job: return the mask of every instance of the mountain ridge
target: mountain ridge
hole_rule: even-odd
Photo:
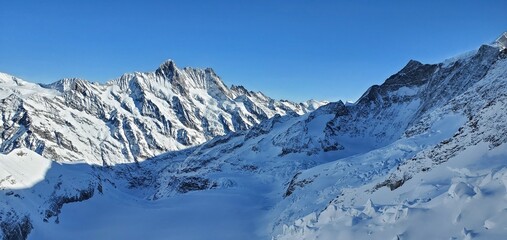
[[[161,64],[159,68],[153,72],[143,73],[137,72],[125,74],[118,78],[102,84],[76,78],[65,78],[49,84],[33,84],[5,74],[1,75],[4,81],[13,83],[3,88],[3,94],[14,94],[22,97],[18,109],[26,113],[28,122],[21,122],[7,118],[21,114],[12,109],[2,113],[6,123],[12,123],[1,128],[0,132],[4,136],[0,142],[0,151],[7,152],[18,147],[27,147],[49,158],[61,161],[73,161],[80,159],[95,164],[108,165],[117,163],[143,160],[169,150],[176,150],[202,143],[218,135],[249,128],[260,121],[278,114],[293,112],[304,114],[326,103],[313,101],[302,103],[274,100],[262,94],[227,87],[211,69],[178,68],[171,59]],[[68,119],[79,118],[81,122],[70,122],[60,116],[67,113]],[[65,131],[75,136],[71,138],[59,132],[60,125]],[[87,125],[92,124],[98,127],[92,131]],[[14,140],[12,132],[9,136],[9,131],[16,133],[19,138]],[[25,86],[21,91],[15,88],[21,84]],[[89,146],[86,154],[82,149],[85,145]],[[43,113],[44,117],[39,120],[38,113]],[[99,132],[101,136],[93,136],[95,131]],[[123,156],[124,160],[120,160],[117,156]],[[97,157],[96,151],[103,157]],[[82,145],[78,150],[76,144]]]

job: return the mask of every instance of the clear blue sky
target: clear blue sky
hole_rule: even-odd
[[[440,1],[323,1],[295,0],[223,1],[219,0],[199,1],[126,0],[120,1],[89,0],[85,1],[26,0],[6,1],[0,1],[0,71],[12,74],[33,82],[52,82],[64,77],[78,77],[101,82],[116,78],[126,72],[155,70],[165,59],[174,59],[179,67],[212,67],[228,85],[233,84],[243,85],[252,90],[260,90],[273,97],[294,100],[316,99],[337,100],[355,100],[372,84],[379,84],[406,64],[411,58],[428,63],[435,63],[459,53],[477,48],[483,43],[491,42],[503,31],[507,30],[507,1],[470,0]]]

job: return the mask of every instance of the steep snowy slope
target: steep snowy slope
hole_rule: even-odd
[[[51,218],[58,223],[58,216],[64,204],[81,201],[91,198],[95,192],[101,191],[100,178],[93,174],[94,168],[89,165],[83,164],[62,165],[53,161],[49,160],[26,148],[22,148],[11,151],[8,155],[0,154],[0,189],[1,193],[0,198],[0,236],[4,239],[25,239],[38,222],[46,222]]]
[[[423,64],[413,60],[382,84],[373,86],[354,104],[330,103],[302,116],[293,111],[264,120],[250,128],[218,136],[202,144],[163,154],[142,162],[103,167],[80,164],[73,165],[52,163],[43,182],[37,177],[25,180],[33,187],[19,189],[12,187],[3,189],[0,198],[2,208],[0,224],[4,236],[25,236],[29,231],[34,238],[64,239],[77,235],[93,238],[139,238],[138,231],[149,229],[149,238],[163,239],[170,235],[182,239],[312,239],[316,238],[327,239],[433,239],[466,238],[498,239],[507,234],[504,211],[507,207],[504,174],[507,140],[507,52],[485,45],[473,52],[438,64]],[[51,95],[53,90],[66,91],[54,86],[46,90]],[[232,87],[229,92],[244,92],[241,88]],[[96,216],[88,213],[93,209],[100,209]],[[217,84],[209,94],[220,92]],[[183,226],[196,231],[180,231]],[[115,83],[120,89],[128,83]],[[423,230],[425,226],[436,230],[431,232]],[[8,156],[17,158],[16,150]],[[133,225],[124,231],[126,225]]]
[[[259,92],[251,92],[240,86],[227,87],[211,69],[177,68],[173,61],[168,60],[161,65],[155,72],[126,74],[119,78],[104,84],[91,83],[80,79],[66,79],[47,85],[32,84],[6,74],[0,74],[0,113],[2,117],[0,128],[0,151],[5,153],[20,147],[26,147],[48,158],[66,162],[79,161],[102,165],[109,165],[143,160],[169,150],[179,150],[202,143],[214,137],[226,134],[230,132],[247,129],[261,121],[277,114],[297,113],[302,114],[313,110],[324,103],[313,101],[299,104],[287,101],[276,101]]]
[[[494,55],[492,63],[479,58],[482,47],[476,55],[455,61],[451,66],[464,66],[476,60],[489,65],[474,64],[473,71],[461,76],[454,84],[450,81],[444,81],[446,85],[434,90],[450,92],[458,90],[455,94],[445,96],[449,101],[439,100],[436,108],[422,115],[408,127],[399,140],[389,145],[366,154],[343,159],[304,171],[296,177],[298,182],[312,182],[294,192],[299,198],[290,204],[294,211],[301,212],[302,205],[310,202],[319,205],[315,199],[322,199],[319,209],[285,227],[278,239],[333,239],[337,238],[363,239],[502,239],[507,233],[505,224],[507,204],[504,178],[507,154],[507,69],[506,51]],[[473,75],[479,76],[478,81],[471,79]],[[421,110],[430,109],[426,103]]]

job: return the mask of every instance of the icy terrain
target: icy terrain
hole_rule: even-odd
[[[151,239],[475,239],[503,239],[507,234],[507,164],[507,52],[493,46],[485,45],[474,51],[438,64],[428,64],[412,61],[382,84],[372,86],[354,104],[338,102],[330,103],[308,113],[293,111],[283,115],[275,114],[248,128],[236,130],[182,150],[167,152],[140,162],[118,162],[113,166],[89,165],[90,161],[60,163],[48,160],[29,149],[16,149],[0,158],[4,171],[0,171],[2,191],[0,195],[0,227],[4,238],[61,239],[77,238],[90,239],[137,239],[143,237]],[[53,96],[57,88],[46,88],[36,94]],[[21,97],[32,96],[31,91],[19,90]]]

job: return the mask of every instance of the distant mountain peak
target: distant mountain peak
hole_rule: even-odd
[[[176,66],[176,65],[175,61],[171,59],[168,59],[164,61],[160,64],[160,68],[169,67],[175,68]]]
[[[409,59],[409,61],[403,69],[412,69],[416,67],[418,67],[424,64],[419,61],[411,59],[410,61]]]
[[[54,89],[60,92],[62,92],[81,89],[86,88],[87,85],[91,84],[90,82],[84,79],[78,78],[64,78],[62,79],[50,84],[40,84],[40,86],[45,88]]]
[[[407,86],[420,85],[427,81],[433,72],[437,69],[438,65],[436,64],[424,64],[418,61],[414,60],[410,60],[399,72],[389,77],[382,86],[394,85],[399,86]]]
[[[249,93],[249,89],[248,91],[244,86],[240,85],[231,85],[231,90],[241,94],[245,94],[245,95]]]
[[[156,74],[165,76],[170,77],[172,77],[178,69],[175,63],[172,59],[168,59],[162,63],[156,71]]]

